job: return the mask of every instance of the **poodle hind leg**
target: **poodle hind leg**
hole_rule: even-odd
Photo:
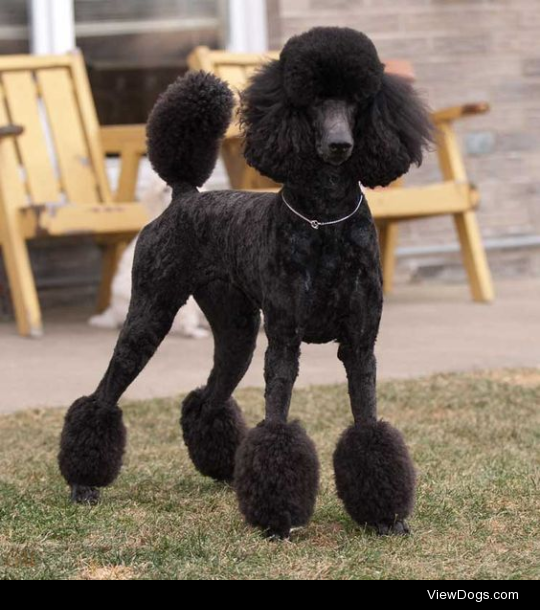
[[[72,490],[72,500],[79,503],[95,503],[99,496],[97,489],[111,485],[119,474],[126,444],[126,431],[118,401],[123,393],[144,368],[171,327],[177,309],[170,306],[166,309],[145,307],[144,312],[137,307],[133,308],[120,335],[115,351],[106,373],[96,392],[91,396],[78,399],[70,408],[66,416],[60,444],[59,463],[61,472]]]
[[[339,354],[346,367],[349,383],[349,390],[355,423],[342,435],[334,455],[334,469],[338,494],[352,518],[361,525],[373,527],[380,535],[407,534],[409,529],[405,519],[410,516],[414,505],[415,485],[415,470],[401,433],[386,422],[377,420],[376,399],[376,363],[372,348],[361,350],[342,344]]]
[[[118,400],[147,364],[170,329],[180,306],[187,300],[190,293],[179,288],[182,284],[177,273],[163,271],[158,275],[155,267],[144,255],[134,267],[134,288],[128,317],[122,330],[106,374],[93,395],[77,400],[70,408],[66,416],[60,442],[59,463],[60,471],[71,488],[73,501],[81,503],[95,503],[99,496],[98,489],[111,485],[119,474],[126,444],[126,432]],[[161,283],[156,282],[155,277],[159,277]]]
[[[260,313],[239,290],[223,282],[214,282],[195,294],[196,299],[211,325],[215,342],[214,365],[206,386],[191,393],[184,401],[182,407],[181,426],[184,440],[194,465],[203,475],[229,483],[233,481],[236,453],[248,430],[240,410],[232,395],[246,372],[251,362],[260,325]]]
[[[266,419],[249,433],[238,452],[235,475],[235,485],[241,510],[249,524],[263,530],[267,536],[280,539],[289,539],[292,528],[307,525],[313,514],[318,490],[319,474],[319,464],[314,444],[298,422],[288,423],[288,414],[294,382],[298,373],[300,342],[294,339],[290,342],[283,341],[269,333],[269,345],[266,357]],[[293,338],[296,333],[290,332],[285,335]]]

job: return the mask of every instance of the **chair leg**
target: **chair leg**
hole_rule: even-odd
[[[399,230],[398,223],[386,223],[381,227],[380,234],[380,242],[384,287],[385,294],[389,294],[393,291],[396,265],[396,252]]]
[[[464,263],[468,275],[473,299],[477,302],[489,303],[493,301],[494,297],[494,289],[492,279],[475,212],[473,211],[466,212],[454,215],[454,219],[461,246]]]
[[[102,270],[101,282],[99,290],[97,307],[98,313],[103,313],[110,306],[111,300],[111,295],[112,283],[121,257],[129,242],[122,241],[109,243],[104,246]]]
[[[18,232],[17,227],[5,227],[0,226],[0,240],[2,248],[18,330],[21,336],[35,338],[41,337],[43,333],[42,316],[33,274],[26,242],[23,236]]]

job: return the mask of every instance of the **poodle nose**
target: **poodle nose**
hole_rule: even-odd
[[[347,141],[337,141],[329,143],[329,147],[332,153],[336,153],[345,154],[350,151],[352,147],[352,143]]]

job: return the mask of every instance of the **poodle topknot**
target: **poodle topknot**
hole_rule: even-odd
[[[316,28],[301,36],[291,38],[283,49],[280,61],[283,73],[283,86],[291,105],[308,107],[314,100],[327,97],[352,99],[360,102],[374,96],[381,87],[384,70],[384,66],[379,59],[375,46],[368,37],[354,30],[346,28]]]
[[[111,484],[120,471],[126,438],[118,400],[143,369],[169,331],[179,309],[193,296],[210,322],[215,341],[214,367],[205,386],[195,390],[183,401],[181,420],[183,437],[195,467],[204,475],[233,483],[246,521],[273,537],[287,538],[293,528],[307,524],[314,511],[319,479],[319,464],[314,444],[299,423],[288,420],[302,343],[338,343],[338,356],[346,369],[353,423],[339,441],[334,458],[337,491],[351,517],[383,534],[404,534],[414,502],[415,471],[401,434],[377,416],[375,347],[382,310],[383,294],[377,230],[361,186],[385,186],[407,172],[412,164],[420,164],[432,134],[426,108],[408,81],[386,74],[373,44],[365,35],[350,29],[318,28],[289,40],[279,60],[270,62],[257,73],[242,96],[239,111],[245,139],[245,157],[254,168],[284,185],[281,192],[198,192],[214,168],[222,138],[231,119],[234,102],[229,87],[211,74],[192,73],[174,83],[157,102],[148,122],[148,153],[155,169],[173,188],[173,201],[163,214],[142,231],[135,254],[131,307],[106,374],[94,393],[73,403],[67,415],[61,441],[60,467],[76,502],[96,502],[100,488]],[[263,311],[268,343],[265,364],[265,421],[250,431],[232,395],[252,361]]]

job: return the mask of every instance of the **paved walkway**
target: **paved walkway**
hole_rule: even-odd
[[[509,367],[540,367],[540,280],[517,280],[499,283],[497,303],[489,306],[472,304],[466,286],[401,286],[387,300],[378,349],[380,378],[415,377],[440,372]],[[92,329],[85,325],[86,312],[55,312],[46,319],[46,336],[39,341],[19,339],[12,324],[0,324],[0,413],[32,407],[67,406],[76,398],[93,390],[104,372],[116,338],[116,333]],[[188,391],[203,383],[211,367],[212,355],[212,339],[196,341],[171,336],[164,343],[157,355],[126,395],[130,400],[169,396]],[[336,345],[304,346],[299,386],[344,382],[345,376],[337,357]],[[255,359],[244,381],[243,386],[262,386],[265,339],[261,336]]]

